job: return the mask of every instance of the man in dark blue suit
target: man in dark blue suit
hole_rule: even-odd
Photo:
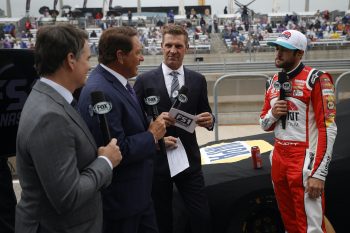
[[[191,133],[171,125],[167,130],[165,139],[166,145],[173,143],[173,139],[179,137],[185,149],[189,162],[190,167],[173,177],[170,175],[167,157],[159,153],[155,158],[155,173],[152,192],[157,218],[160,233],[170,233],[173,231],[172,214],[172,202],[173,182],[176,185],[188,211],[190,218],[191,232],[196,233],[200,233],[211,232],[210,213],[208,202],[204,190],[204,179],[202,174],[200,153],[195,133]],[[136,92],[140,99],[145,98],[145,92],[147,88],[153,88],[158,89],[160,100],[158,104],[159,112],[168,112],[171,108],[174,95],[179,88],[184,85],[188,88],[188,102],[181,105],[181,110],[197,116],[196,123],[200,126],[212,130],[214,124],[214,120],[208,100],[207,93],[207,85],[205,77],[198,73],[185,68],[182,63],[185,54],[188,48],[188,34],[181,26],[175,25],[169,25],[163,28],[162,48],[163,52],[163,63],[156,69],[143,74],[139,75],[134,86]]]
[[[123,156],[123,162],[115,169],[111,185],[103,191],[104,227],[104,233],[149,233],[158,232],[151,195],[153,172],[153,157],[156,156],[157,141],[165,135],[167,114],[165,113],[149,124],[135,93],[127,80],[137,75],[137,67],[143,59],[141,52],[142,47],[138,39],[136,30],[128,27],[119,27],[105,30],[101,36],[99,43],[99,65],[93,70],[80,94],[79,101],[80,112],[87,123],[98,145],[103,144],[103,138],[98,122],[98,118],[89,111],[91,100],[90,94],[94,91],[103,91],[107,101],[111,103],[112,107],[111,111],[106,114],[111,136],[117,138],[119,146]]]

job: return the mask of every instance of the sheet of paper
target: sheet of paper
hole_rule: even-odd
[[[167,155],[168,161],[171,177],[175,176],[176,175],[184,170],[189,167],[189,163],[186,152],[180,139],[178,137],[177,140],[177,148],[171,149],[167,149]]]
[[[173,108],[171,108],[169,112],[169,115],[173,117],[176,121],[175,126],[176,126],[189,132],[192,133],[194,132],[195,128],[197,126],[196,122],[195,124],[196,116],[190,114],[180,110]]]

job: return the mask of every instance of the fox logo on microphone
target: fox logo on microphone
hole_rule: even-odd
[[[149,96],[145,98],[145,103],[150,106],[151,106],[155,105],[159,103],[160,99],[158,96]]]
[[[181,94],[178,96],[178,100],[182,103],[186,103],[188,100],[187,96],[185,94]]]
[[[93,112],[97,114],[105,114],[111,111],[112,107],[112,104],[110,102],[104,101],[103,102],[99,102],[94,105],[93,108]]]

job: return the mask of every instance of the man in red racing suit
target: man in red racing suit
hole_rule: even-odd
[[[306,48],[306,37],[301,33],[294,30],[287,30],[282,33],[275,42],[269,42],[270,45],[276,46],[276,52],[275,65],[286,73],[287,79],[285,83],[280,84],[278,74],[274,75],[266,92],[264,105],[260,118],[260,125],[264,131],[274,131],[275,139],[274,149],[271,153],[271,176],[278,205],[287,233],[325,232],[324,215],[324,185],[331,159],[333,146],[337,131],[335,120],[336,113],[334,87],[331,75],[304,65],[301,60]],[[285,94],[285,100],[280,100],[280,91],[282,87]],[[281,116],[286,116],[285,128],[282,127]]]

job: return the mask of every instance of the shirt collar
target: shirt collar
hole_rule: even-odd
[[[174,70],[170,69],[163,61],[162,63],[162,68],[164,75],[165,76],[169,76],[172,71],[174,71]],[[175,70],[176,71],[180,74],[178,75],[184,76],[184,68],[182,64],[177,70]]]
[[[303,69],[305,66],[301,61],[298,66],[291,71],[287,73],[289,79],[291,79],[298,75]]]
[[[120,74],[106,66],[107,65],[101,64],[100,64],[103,68],[109,72],[120,81],[121,84],[125,87],[128,81],[127,79]]]
[[[51,80],[41,76],[40,81],[45,83],[54,89],[70,104],[72,102],[73,98],[73,96],[71,92],[67,89],[61,85]]]

